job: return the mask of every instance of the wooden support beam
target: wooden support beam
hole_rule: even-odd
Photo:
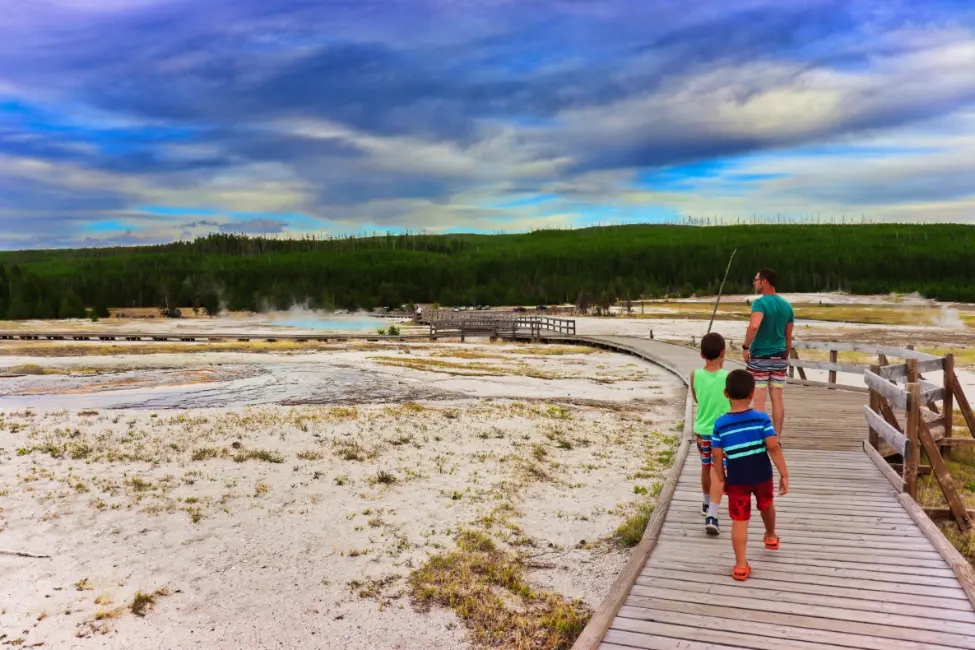
[[[931,465],[925,465],[923,464],[918,466],[918,476],[925,476],[929,475],[933,472]],[[903,463],[890,463],[889,466],[899,473],[903,471]]]
[[[952,510],[949,508],[937,507],[926,507],[923,508],[925,512],[931,520],[937,522],[953,520],[954,516]],[[975,520],[975,509],[968,509],[967,512],[969,518]]]
[[[789,368],[789,376],[790,378],[794,377],[795,370],[798,369],[798,372],[800,379],[805,380],[807,379],[805,371],[801,365],[793,365],[790,361]],[[790,358],[794,360],[801,360],[798,355],[797,351],[794,347],[790,349]]]
[[[917,495],[917,469],[920,463],[920,448],[918,435],[921,418],[920,407],[920,385],[916,382],[910,382],[908,386],[907,420],[905,434],[909,442],[907,453],[904,457],[905,461],[904,476],[908,494],[916,501]],[[913,370],[916,378],[916,363]]]
[[[962,447],[975,447],[975,439],[969,438],[944,438],[937,441],[939,445],[947,448]]]
[[[944,392],[943,405],[944,419],[944,435],[942,441],[951,439],[953,435],[954,393],[953,378],[954,380],[954,355],[950,353],[945,355],[944,360],[943,380]],[[945,458],[950,458],[951,454],[950,447],[942,451]]]
[[[955,487],[951,476],[942,458],[940,451],[925,422],[921,419],[919,423],[919,438],[947,503],[961,532],[966,532],[972,527],[972,521]]]
[[[952,378],[951,382],[954,396],[957,405],[963,416],[971,434],[975,437],[975,414],[973,414],[972,409],[956,375],[952,372]]]
[[[829,360],[831,364],[834,364],[834,366],[839,366],[838,361],[838,350],[834,349],[829,350]],[[831,385],[836,383],[836,367],[829,371],[828,377],[828,381]],[[852,372],[856,372],[855,370]]]
[[[869,391],[869,409],[875,413],[880,413],[879,395],[873,391]],[[871,448],[875,450],[878,448],[879,442],[879,438],[876,432],[868,424],[868,441]],[[876,374],[879,369],[879,365],[871,366],[871,371]]]

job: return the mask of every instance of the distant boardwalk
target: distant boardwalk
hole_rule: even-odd
[[[786,390],[787,437],[784,443],[790,472],[790,493],[776,499],[782,550],[772,552],[758,546],[750,550],[753,574],[746,583],[735,583],[730,574],[734,559],[728,532],[716,539],[706,537],[700,512],[700,460],[686,452],[689,441],[683,441],[678,456],[680,472],[665,488],[658,509],[667,509],[634,552],[634,558],[574,647],[616,650],[636,648],[710,650],[741,648],[784,650],[815,648],[870,648],[878,650],[949,648],[975,648],[975,611],[955,572],[903,504],[901,495],[863,449],[867,429],[863,414],[866,394],[789,385]],[[629,337],[597,337],[590,342],[623,348],[667,367],[685,379],[701,362],[695,349]],[[755,540],[763,530],[760,518],[753,518],[750,533]]]

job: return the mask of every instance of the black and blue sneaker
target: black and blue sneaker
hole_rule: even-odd
[[[707,516],[705,522],[705,527],[706,533],[710,536],[718,536],[720,532],[718,520],[716,517]]]

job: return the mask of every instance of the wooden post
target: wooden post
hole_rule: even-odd
[[[830,363],[838,363],[838,350],[830,350],[829,359]],[[830,370],[828,377],[828,383],[832,384],[836,384],[837,376],[836,370]]]
[[[955,487],[949,472],[943,461],[941,454],[931,433],[924,421],[919,420],[919,438],[929,459],[931,467],[934,473],[951,512],[961,532],[966,532],[971,528],[972,523],[964,504]]]
[[[907,420],[905,433],[908,438],[907,456],[904,460],[904,477],[907,491],[911,498],[917,500],[917,483],[918,467],[920,463],[920,455],[919,432],[921,415],[920,384],[915,380],[908,384]],[[908,375],[917,378],[917,360],[908,360]]]
[[[870,389],[869,396],[869,405],[871,409],[878,414],[882,411],[880,409],[879,394],[875,391]],[[877,433],[873,429],[868,427],[868,440],[871,447],[876,450],[878,447],[879,441]],[[879,374],[880,365],[874,365],[871,368],[872,373]]]
[[[806,374],[804,369],[801,366],[797,368],[800,379],[805,380],[807,379]],[[799,357],[797,349],[793,347],[789,352],[791,358],[799,360]],[[794,369],[791,365],[790,368],[790,377],[794,376],[791,374]]]
[[[954,388],[953,384],[954,374],[954,358],[953,354],[946,354],[944,358],[944,368],[943,379],[944,395],[943,399],[944,427],[944,439],[951,439],[953,432],[954,400]],[[941,452],[944,458],[950,458],[951,454],[951,447],[942,447]]]

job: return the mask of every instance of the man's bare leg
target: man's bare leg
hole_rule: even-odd
[[[778,387],[769,387],[769,393],[772,410],[772,419],[775,430],[781,441],[784,425],[784,412],[783,389]]]
[[[766,412],[766,394],[767,390],[765,386],[760,387],[756,387],[753,396],[753,409],[762,412]]]

